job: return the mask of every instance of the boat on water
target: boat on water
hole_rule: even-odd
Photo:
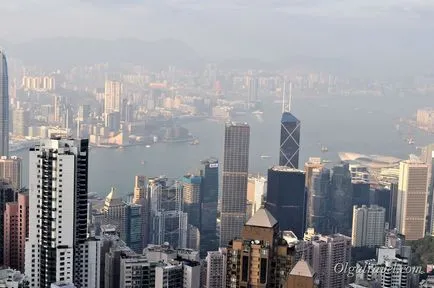
[[[145,165],[146,163],[145,159],[144,161],[143,159],[141,162],[142,165]]]
[[[263,111],[257,110],[255,111],[253,111],[252,114],[257,115],[262,115],[263,113]]]
[[[324,146],[321,147],[321,152],[328,152],[328,147]]]
[[[149,145],[144,146],[147,148],[148,148],[152,147]]]
[[[267,155],[261,155],[260,157],[263,159],[268,159],[272,157],[268,155]]]
[[[193,140],[191,143],[190,141],[190,145],[198,145],[200,143],[198,139]]]
[[[409,145],[411,145],[415,144],[415,142],[413,138],[410,138],[407,140]]]

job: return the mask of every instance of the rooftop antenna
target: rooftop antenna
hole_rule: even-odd
[[[286,82],[285,79],[283,83],[282,98],[282,113],[286,112],[285,111],[285,104],[286,88]]]
[[[288,112],[291,112],[292,96],[292,82],[290,82],[289,85],[289,99],[288,108]]]

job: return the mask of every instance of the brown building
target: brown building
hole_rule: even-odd
[[[27,193],[19,193],[17,202],[7,203],[5,208],[4,217],[4,248],[3,252],[4,260],[4,266],[24,272],[25,258],[25,245],[26,237],[28,237],[29,203],[29,197]]]
[[[317,278],[315,273],[312,268],[307,262],[303,260],[299,260],[290,273],[285,288],[317,288],[319,284],[318,278]]]
[[[227,257],[227,268],[226,287],[230,288],[235,287],[244,288],[262,288],[285,287],[291,270],[295,264],[295,251],[281,236],[277,220],[271,214],[268,210],[261,208],[248,220],[241,232],[241,237],[229,242]]]

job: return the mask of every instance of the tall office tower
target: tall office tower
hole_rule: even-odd
[[[119,234],[124,234],[123,232],[124,212],[125,204],[118,192],[117,188],[112,187],[110,193],[106,196],[103,208],[102,207],[102,212],[104,215],[104,224],[110,224],[115,226]]]
[[[347,287],[349,279],[348,273],[336,273],[336,269],[343,265],[343,267],[349,267],[345,265],[351,265],[351,238],[341,234],[334,234],[328,236],[317,235],[312,238],[313,251],[313,264],[312,266],[314,270],[319,276],[321,288],[342,288]]]
[[[329,207],[326,205],[329,203],[330,195],[330,170],[322,166],[315,168],[309,168],[304,170],[309,172],[309,181],[306,186],[308,196],[307,215],[307,227],[313,228],[319,233],[327,233],[329,229],[328,217]]]
[[[0,180],[0,231],[5,231],[4,222],[4,213],[6,208],[6,204],[10,202],[15,202],[16,200],[16,192],[17,192],[12,185],[7,182],[3,180]],[[0,264],[1,266],[4,262],[3,256],[4,254],[4,237],[0,237]]]
[[[12,120],[13,126],[13,135],[15,136],[19,136],[23,137],[28,135],[29,117],[29,112],[23,108],[19,108],[14,111],[13,112],[13,122]]]
[[[207,267],[206,276],[206,288],[222,288],[226,286],[226,276],[227,270],[226,272],[227,258],[227,252],[226,248],[219,248],[219,251],[208,251],[206,259],[206,269]]]
[[[118,81],[108,80],[105,81],[104,102],[104,114],[108,114],[114,112],[121,112],[121,103],[122,87],[122,83]]]
[[[28,207],[29,205],[28,200],[29,198],[28,193],[18,193],[18,198],[17,202],[11,202],[6,204],[4,216],[4,224],[3,228],[4,234],[4,266],[19,270],[19,271],[24,272],[25,256],[25,242],[28,235],[28,226],[29,216]]]
[[[268,182],[266,202],[265,206],[277,220],[282,230],[288,230],[293,231],[298,238],[302,239],[306,228],[307,200],[307,195],[305,187],[305,172],[285,166],[276,166],[268,169]]]
[[[150,213],[149,231],[150,243],[157,244],[162,244],[166,242],[176,248],[183,248],[187,246],[188,218],[187,214],[182,211],[182,185],[178,182],[170,181],[166,178],[161,177],[159,178],[150,179],[148,183],[148,190]]]
[[[286,287],[289,274],[295,263],[295,257],[294,250],[290,248],[284,238],[280,237],[279,225],[276,219],[266,209],[262,208],[248,220],[243,229],[241,238],[237,238],[229,242],[227,250],[227,266],[226,287]]]
[[[385,208],[374,205],[368,207],[363,205],[362,207],[354,206],[353,210],[353,214],[352,237],[352,245],[355,247],[368,247],[372,248],[384,245],[385,221],[385,216],[386,212]]]
[[[347,217],[352,214],[352,181],[351,174],[349,170],[349,166],[346,162],[333,167],[333,173],[331,179],[331,200],[330,202],[331,206],[329,210],[330,212],[330,222],[333,231],[347,235],[351,235],[351,228],[352,222],[351,217]]]
[[[352,180],[352,206],[356,206],[369,205],[371,202],[371,194],[370,183],[364,180]]]
[[[376,205],[385,208],[386,215],[385,216],[385,222],[388,223],[388,227],[390,228],[394,228],[396,226],[392,225],[391,226],[391,222],[392,216],[391,218],[392,211],[391,213],[392,207],[393,194],[391,187],[387,185],[383,185],[376,187],[370,192],[373,192],[372,197],[370,203],[370,205]],[[396,214],[396,209],[395,212]]]
[[[253,76],[248,76],[247,79],[248,100],[248,103],[249,105],[257,101],[258,101],[258,97],[259,83],[258,78],[257,78]]]
[[[219,180],[218,160],[214,158],[209,158],[201,162],[202,166],[200,173],[201,178],[202,176],[201,189],[201,223],[200,227],[201,233],[201,250],[203,254],[207,251],[212,251],[216,250],[218,246],[217,227],[217,210],[218,202]]]
[[[120,280],[121,276],[120,263],[122,255],[130,254],[131,253],[135,253],[122,241],[116,240],[108,240],[109,245],[108,250],[105,254],[104,261],[104,285],[101,287],[110,288],[116,288],[120,287]]]
[[[313,174],[313,170],[316,169],[322,168],[324,167],[324,163],[323,165],[321,158],[317,157],[310,157],[308,161],[309,162],[306,162],[304,166],[305,176],[306,174],[305,181],[305,185],[308,191],[311,189],[311,186],[310,186],[312,183],[311,179]]]
[[[137,253],[141,253],[144,247],[143,242],[143,224],[142,205],[138,204],[129,203],[124,206],[123,211],[123,218],[122,229],[121,238],[131,249]]]
[[[62,102],[62,97],[58,95],[54,95],[54,106],[53,104],[54,109],[53,122],[59,123],[61,120],[62,110],[63,100]]]
[[[0,157],[0,179],[4,179],[5,180],[9,183],[16,189],[18,190],[22,188],[22,179],[21,174],[22,166],[22,160],[16,156],[6,157],[7,156],[4,156]]]
[[[0,48],[0,156],[9,156],[9,103],[8,80],[8,69],[6,57],[5,53]]]
[[[222,172],[222,189],[221,212],[220,237],[220,246],[224,247],[234,238],[239,236],[245,222],[246,212],[246,197],[248,173],[249,154],[250,126],[246,123],[237,123],[231,122],[226,124],[225,128],[224,151],[224,156]]]
[[[300,141],[300,131],[301,127],[300,122],[291,112],[291,94],[292,86],[290,82],[289,87],[289,100],[287,105],[285,105],[285,98],[287,97],[286,82],[283,90],[283,108],[281,120],[280,139],[280,147],[279,166],[287,166],[298,170],[299,161]]]
[[[53,137],[49,139],[42,140],[40,144],[30,149],[29,164],[29,236],[26,242],[25,251],[25,274],[30,277],[30,287],[48,288],[53,283],[59,281],[71,281],[79,288],[84,287],[96,287],[96,282],[90,283],[94,278],[95,274],[90,275],[91,268],[84,270],[86,266],[98,267],[94,249],[98,247],[98,241],[88,240],[87,214],[88,176],[88,140],[61,139],[60,137]]]
[[[188,224],[194,226],[198,229],[200,228],[201,220],[201,202],[200,204],[201,197],[200,192],[202,178],[199,176],[191,175],[187,175],[181,178],[183,203],[184,212],[188,214]]]
[[[135,181],[133,197],[133,202],[136,204],[142,204],[142,201],[146,199],[146,176],[140,175],[136,175],[135,177]]]
[[[428,189],[427,187],[428,165],[414,159],[400,162],[400,171],[397,202],[397,228],[401,233],[405,235],[406,240],[417,240],[424,237],[425,233],[426,210]]]
[[[253,176],[248,177],[247,194],[247,201],[252,204],[251,211],[249,211],[251,215],[252,215],[261,208],[264,202],[266,194],[267,188],[267,179],[264,177],[258,175],[257,177]]]

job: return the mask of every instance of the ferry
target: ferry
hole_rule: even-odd
[[[328,152],[328,148],[326,146],[322,146],[321,148],[321,152]]]
[[[144,161],[143,159],[141,162],[142,165],[145,165],[146,163],[145,159]]]
[[[190,145],[198,145],[200,143],[198,139],[193,140],[191,143],[190,141]]]
[[[147,148],[148,148],[152,147],[149,145],[144,146]]]
[[[271,158],[271,156],[265,155],[263,155],[259,156],[263,159],[267,159]]]
[[[252,114],[257,115],[262,115],[263,113],[263,111],[257,110],[255,111],[253,111]]]
[[[411,145],[415,144],[415,142],[413,138],[409,138],[408,140],[408,144]]]

